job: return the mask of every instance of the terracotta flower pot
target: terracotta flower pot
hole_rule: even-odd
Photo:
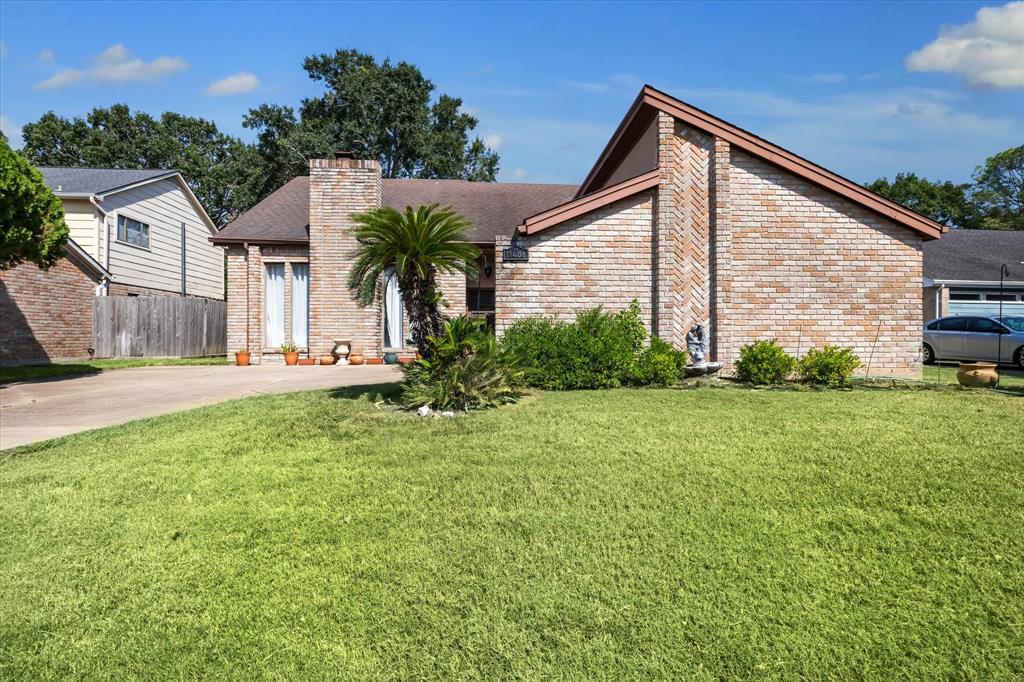
[[[237,366],[250,366],[250,351],[241,351],[235,353],[236,363]]]
[[[298,365],[303,366],[308,366],[316,364],[316,358],[302,358],[298,360]]]
[[[352,353],[349,357],[349,361],[351,365],[363,365],[364,359],[361,353]]]
[[[369,358],[366,358],[365,361],[367,365],[378,365],[383,364],[383,359],[379,357],[373,357]]]
[[[996,364],[987,362],[973,362],[969,363],[960,363],[957,375],[958,382],[963,386],[968,387],[979,388],[992,387],[996,386],[999,377]]]
[[[298,362],[299,354],[296,350],[296,352],[287,352],[283,354],[285,361],[286,365],[291,366],[295,366]]]
[[[405,356],[400,356],[398,359],[399,364],[408,364],[413,362],[419,358],[413,355],[407,355]]]
[[[333,355],[329,354],[325,354],[320,356],[319,360],[321,365],[334,365],[337,359]]]

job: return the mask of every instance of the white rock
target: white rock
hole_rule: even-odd
[[[455,413],[452,411],[443,411],[441,414],[442,417],[454,417]]]
[[[422,406],[417,409],[417,414],[422,417],[430,416],[433,412],[429,406]]]

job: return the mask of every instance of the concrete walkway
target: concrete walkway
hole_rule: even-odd
[[[399,380],[400,372],[391,366],[302,366],[264,365],[244,368],[232,366],[172,366],[109,370],[95,375],[78,375],[0,386],[0,450],[87,430],[252,395],[393,382]]]

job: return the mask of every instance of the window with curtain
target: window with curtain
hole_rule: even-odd
[[[265,348],[279,348],[285,341],[285,308],[284,263],[272,263],[266,265],[265,300]]]
[[[384,345],[388,348],[403,348],[402,300],[397,277],[393,269],[388,269],[384,275],[385,286],[384,295]]]
[[[309,268],[307,263],[293,263],[291,267],[292,275],[291,290],[292,304],[292,340],[299,348],[308,347],[308,308],[309,296],[308,292],[309,282]]]

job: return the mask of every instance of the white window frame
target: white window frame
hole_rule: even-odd
[[[291,279],[290,286],[291,299],[289,307],[290,313],[292,342],[301,348],[308,348],[309,334],[309,311],[310,271],[308,262],[292,261],[289,265]],[[296,307],[302,299],[298,295],[300,287],[295,272],[296,268],[305,269],[305,285],[303,295],[305,306],[297,309]],[[305,331],[305,339],[296,338],[296,324],[297,318],[301,318]]]
[[[151,225],[142,221],[124,214],[118,214],[116,222],[116,242],[144,250],[151,250]],[[128,221],[134,222],[144,229],[145,244],[138,244],[128,240]],[[124,237],[122,237],[122,226],[124,230]]]

